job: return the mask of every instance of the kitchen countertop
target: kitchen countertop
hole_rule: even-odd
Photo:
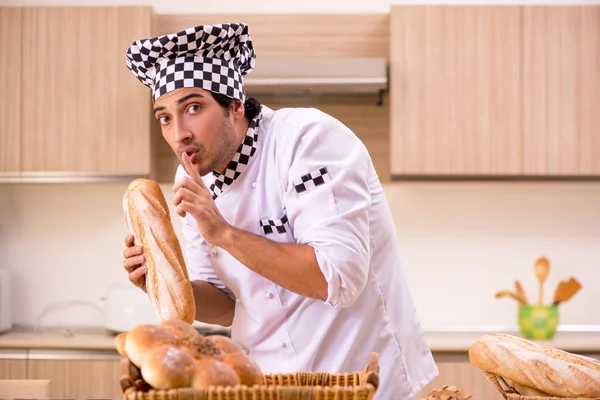
[[[115,335],[104,330],[71,331],[61,330],[43,330],[39,332],[25,329],[18,329],[0,334],[0,349],[31,349],[72,350],[95,350],[116,351],[114,343]],[[482,335],[489,332],[500,332],[519,336],[518,332],[495,330],[471,331],[425,331],[424,336],[432,352],[466,353],[473,342]],[[600,354],[600,330],[580,330],[578,331],[559,331],[553,340],[539,343],[571,352]]]
[[[469,332],[461,331],[433,331],[425,332],[424,336],[432,352],[467,352],[470,346],[481,336],[487,333],[491,333],[498,332],[521,337],[520,332],[512,331],[473,331]],[[541,345],[545,345],[560,349],[568,352],[579,353],[591,353],[600,354],[600,331],[562,331],[556,333],[554,339],[547,341],[535,341]]]

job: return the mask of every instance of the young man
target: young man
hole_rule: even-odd
[[[196,301],[198,321],[232,326],[232,338],[243,346],[264,372],[321,371],[340,373],[364,369],[372,351],[380,354],[380,385],[376,399],[412,399],[438,372],[423,335],[401,265],[393,219],[366,147],[348,128],[335,119],[315,109],[283,109],[275,111],[261,105],[254,99],[246,99],[242,78],[255,66],[255,52],[245,24],[226,24],[213,26],[199,26],[174,34],[134,42],[127,52],[127,65],[135,76],[152,89],[155,117],[161,125],[163,136],[181,161],[175,179],[173,204],[183,220],[185,258]],[[145,270],[142,250],[127,236],[124,265],[132,282],[143,288]]]

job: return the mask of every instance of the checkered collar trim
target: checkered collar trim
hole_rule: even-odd
[[[213,200],[214,200],[245,171],[251,160],[252,156],[256,153],[258,137],[257,129],[260,123],[263,113],[259,113],[251,122],[244,138],[232,160],[229,163],[223,174],[213,171],[214,181],[209,187]]]

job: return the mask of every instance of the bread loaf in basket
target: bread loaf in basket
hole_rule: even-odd
[[[505,334],[488,334],[479,338],[469,349],[469,357],[471,364],[482,370],[487,379],[498,389],[505,399],[509,400],[584,399],[600,400],[600,361],[592,358],[574,354],[548,346],[544,346],[522,338]]]

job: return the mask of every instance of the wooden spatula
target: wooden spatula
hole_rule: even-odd
[[[516,294],[520,302],[525,305],[528,304],[528,299],[520,282],[521,281],[515,281],[514,285],[515,287]]]
[[[513,299],[522,304],[524,304],[522,302],[516,294],[511,292],[507,290],[505,290],[497,292],[495,296],[497,299],[503,297],[508,297]]]
[[[555,292],[553,303],[555,305],[560,304],[558,303],[564,302],[570,299],[580,290],[582,286],[576,279],[571,277],[568,281],[561,281],[558,286]]]

